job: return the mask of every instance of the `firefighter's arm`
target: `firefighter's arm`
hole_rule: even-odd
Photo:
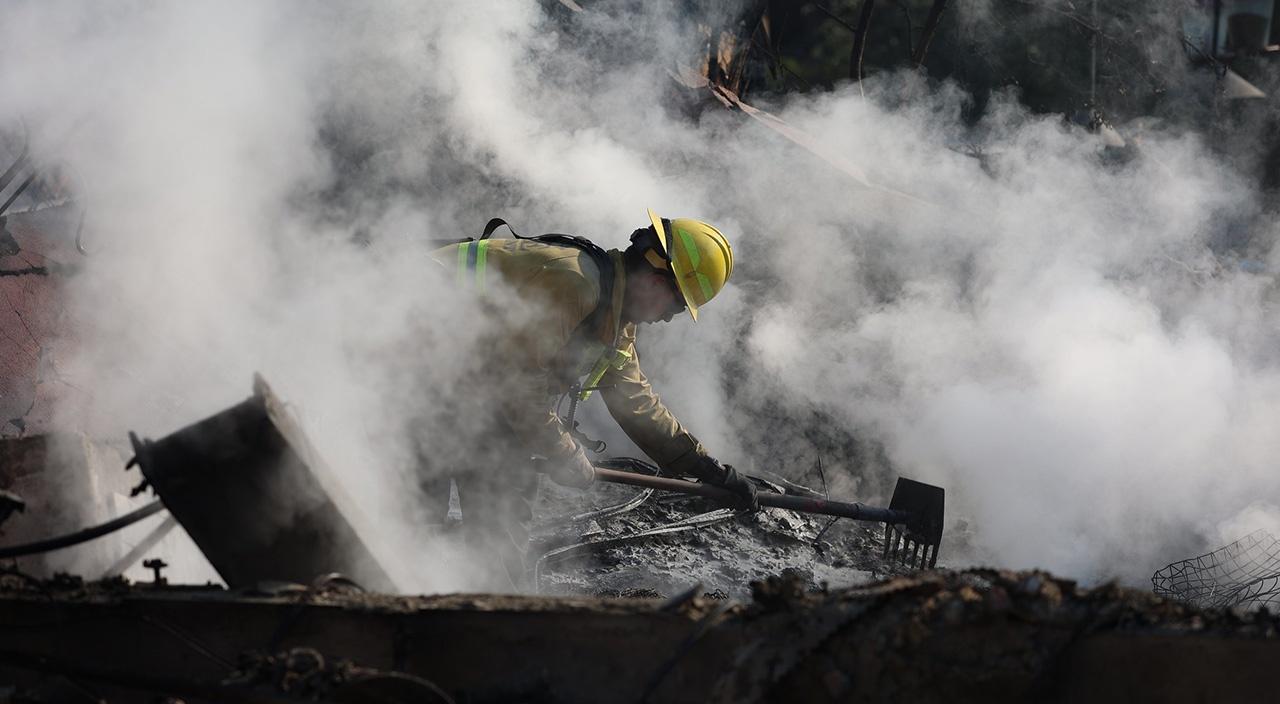
[[[636,332],[635,324],[629,324],[624,328],[619,347],[632,353],[619,369],[611,369],[602,380],[600,392],[611,415],[631,440],[666,472],[672,474],[695,474],[707,455],[706,450],[681,424],[655,393],[640,367],[634,343]]]

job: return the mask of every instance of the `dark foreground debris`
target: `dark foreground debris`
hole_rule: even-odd
[[[11,574],[0,579],[0,680],[29,692],[58,676],[108,702],[194,701],[333,701],[338,687],[367,676],[396,679],[398,686],[435,687],[456,701],[627,702],[689,702],[1266,701],[1273,685],[1272,668],[1280,654],[1276,616],[1201,609],[1111,585],[1087,590],[1044,573],[973,570],[896,577],[861,587],[813,593],[794,575],[757,582],[753,601],[740,603],[695,593],[668,600],[464,595],[417,597],[370,594],[326,584],[238,591],[20,578]],[[395,693],[373,694],[358,701],[409,702]]]

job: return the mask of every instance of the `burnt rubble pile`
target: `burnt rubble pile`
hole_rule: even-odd
[[[652,495],[627,512],[583,522],[560,524],[568,506],[587,511],[639,496],[636,489],[600,483],[588,494],[569,500],[554,486],[544,485],[542,493],[549,500],[539,501],[541,526],[536,526],[530,552],[531,588],[543,594],[627,595],[668,596],[699,582],[709,592],[739,598],[750,597],[750,582],[785,572],[798,576],[808,590],[844,587],[907,571],[900,562],[882,559],[883,526],[777,510],[748,513],[725,510],[706,500],[678,495]],[[666,533],[661,530],[688,525],[688,530]],[[690,524],[704,517],[706,522]]]
[[[235,671],[218,685],[222,690],[241,692],[247,696],[260,695],[283,696],[295,701],[327,702],[413,702],[417,704],[450,704],[453,700],[427,680],[398,673],[388,673],[358,665],[347,659],[328,659],[320,652],[310,648],[298,647],[272,654],[256,652],[242,655]]]
[[[1207,609],[1112,585],[1088,589],[1044,573],[989,570],[905,572],[900,562],[881,561],[882,524],[805,516],[784,510],[740,511],[707,501],[600,483],[585,493],[544,486],[530,560],[538,596],[494,595],[399,596],[382,585],[389,576],[360,537],[361,513],[342,511],[342,494],[324,490],[327,468],[279,400],[259,378],[250,399],[156,441],[131,437],[138,471],[129,476],[154,490],[228,586],[170,584],[161,574],[164,560],[146,560],[155,571],[151,582],[87,581],[64,575],[45,580],[11,567],[0,571],[0,700],[59,702],[50,680],[67,681],[101,701],[349,701],[590,702],[628,700],[656,702],[881,701],[1184,701],[1268,699],[1277,654],[1276,619],[1265,610]],[[264,537],[254,521],[274,514],[295,516],[293,523]],[[284,493],[262,484],[269,473],[291,477]]]
[[[1087,589],[1045,573],[977,569],[899,577],[836,595],[837,599],[866,604],[852,626],[833,634],[777,683],[781,689],[792,691],[803,701],[977,701],[982,700],[1195,701],[1196,691],[1209,698],[1209,692],[1260,692],[1266,683],[1245,676],[1231,681],[1208,671],[1218,663],[1235,659],[1243,674],[1251,656],[1260,667],[1265,653],[1280,654],[1275,638],[1280,619],[1268,613],[1233,610],[1207,611],[1135,590],[1108,585]],[[795,608],[792,601],[780,608]]]
[[[33,687],[54,674],[70,677],[108,702],[154,701],[157,694],[200,701],[248,700],[266,692],[282,701],[342,701],[334,693],[360,681],[370,701],[399,701],[393,691],[438,692],[438,700],[579,702],[632,700],[657,702],[1094,701],[1266,701],[1279,648],[1278,618],[1265,611],[1206,610],[1111,584],[1089,589],[1045,573],[977,569],[901,575],[854,588],[814,591],[795,573],[754,582],[750,601],[710,598],[694,589],[666,600],[482,595],[402,596],[363,593],[346,585],[240,590],[33,579],[7,574],[0,584],[0,678],[21,687]]]

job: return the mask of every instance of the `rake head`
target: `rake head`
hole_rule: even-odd
[[[899,477],[890,504],[890,510],[903,512],[907,517],[905,523],[885,523],[885,533],[884,558],[896,560],[916,569],[935,566],[942,536],[945,492],[942,488]]]

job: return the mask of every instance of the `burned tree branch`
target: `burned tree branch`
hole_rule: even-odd
[[[1051,4],[1044,4],[1030,0],[1012,0],[1018,4],[1051,12],[1062,16],[1081,26],[1085,30],[1096,33],[1101,33],[1101,29],[1096,22],[1091,22],[1072,12],[1055,7]]]
[[[916,48],[912,61],[914,66],[918,68],[922,65],[929,46],[940,22],[941,16],[947,4],[947,0],[934,0],[922,32],[920,41]]]
[[[850,59],[850,78],[855,81],[861,81],[862,75],[862,63],[866,40],[875,0],[864,0],[860,11]]]
[[[808,80],[791,69],[782,62],[781,58],[767,47],[759,43],[753,36],[751,39],[751,46],[765,54],[772,60],[778,69],[798,82],[804,90],[808,90],[811,86]]]
[[[821,4],[816,2],[809,3],[838,24],[851,32],[857,33],[856,28],[848,23],[842,18]]]
[[[906,33],[906,45],[908,58],[914,57],[914,42],[913,38],[914,32],[914,27],[909,5],[903,0],[897,0],[898,7],[902,10],[907,30]]]

